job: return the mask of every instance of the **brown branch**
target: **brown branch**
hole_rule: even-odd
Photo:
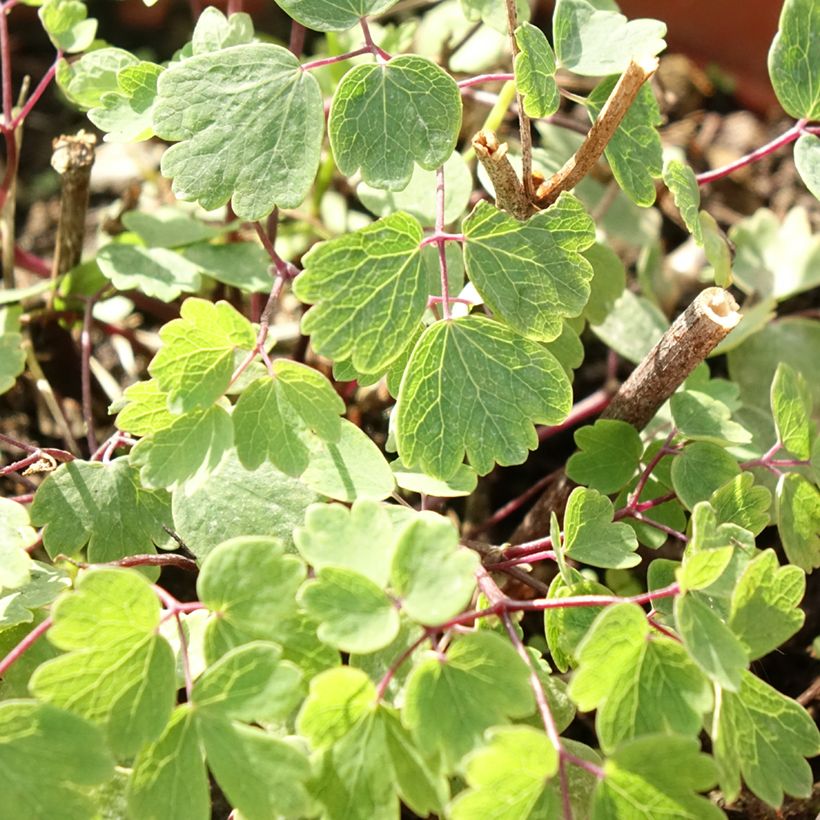
[[[562,192],[574,188],[591,170],[597,162],[644,84],[658,68],[658,59],[652,58],[639,63],[631,62],[611,93],[595,122],[590,129],[584,142],[575,153],[556,174],[539,186],[535,193],[536,204],[543,209],[553,203]]]
[[[521,183],[507,155],[508,147],[506,143],[499,143],[494,132],[483,130],[477,133],[471,143],[477,157],[487,172],[495,191],[497,206],[507,211],[520,220],[525,220],[533,213],[533,209]]]
[[[619,389],[600,417],[625,421],[640,430],[653,418],[661,406],[738,323],[741,317],[736,302],[728,292],[715,286],[701,292],[677,319]],[[562,516],[569,494],[576,485],[564,473],[535,504],[510,538],[512,545],[531,540],[549,529],[550,514],[554,511]]]

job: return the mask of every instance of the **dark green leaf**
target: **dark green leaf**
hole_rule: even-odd
[[[643,450],[640,437],[633,426],[624,422],[615,420],[598,420],[594,424],[583,427],[575,432],[574,439],[579,451],[571,456],[566,465],[567,475],[575,481],[608,495],[622,489],[632,477],[639,464]]]
[[[665,164],[663,172],[664,182],[671,193],[686,227],[699,245],[703,246],[703,235],[699,217],[700,204],[701,200],[699,187],[693,169],[682,161],[673,159]]]
[[[736,460],[723,448],[715,444],[697,441],[687,445],[679,455],[673,460],[671,474],[674,489],[682,503],[691,510],[699,501],[707,500],[713,492],[741,473]]]

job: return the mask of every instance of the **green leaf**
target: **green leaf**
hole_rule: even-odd
[[[583,712],[596,709],[596,729],[602,749],[611,753],[622,741],[645,735],[660,733],[697,736],[701,728],[702,716],[712,708],[712,691],[708,681],[678,642],[653,634],[641,607],[625,603],[607,608],[598,616],[577,650],[579,665],[570,683],[569,694]]]
[[[732,598],[729,626],[745,647],[751,660],[759,658],[783,644],[802,627],[806,615],[799,607],[805,591],[805,574],[796,566],[779,567],[774,550],[766,550],[747,565],[736,586]]]
[[[265,250],[254,242],[232,242],[227,244],[214,244],[198,243],[184,248],[183,255],[190,261],[204,274],[218,281],[250,293],[266,293],[270,291],[272,283],[270,271],[270,259]]]
[[[520,50],[513,60],[517,90],[523,97],[524,110],[528,117],[537,118],[549,116],[559,108],[559,97],[557,85],[554,78],[555,72],[555,56],[544,33],[534,25],[524,23],[515,30],[515,39]]]
[[[319,620],[318,635],[320,640],[346,652],[366,653],[378,650],[393,641],[399,631],[399,615],[397,607],[386,593],[367,577],[351,570],[333,567],[326,567],[318,571],[315,580],[308,581],[300,592],[299,601],[313,618]]]
[[[469,21],[476,22],[481,21],[501,34],[508,35],[508,20],[505,5],[497,3],[492,0],[461,0],[460,7],[465,18]],[[526,0],[515,0],[516,17],[519,21],[528,20],[530,16],[530,6]]]
[[[22,347],[22,336],[20,332],[20,317],[22,312],[20,308],[15,305],[10,307],[0,307],[0,395],[8,391],[15,383],[17,378],[23,371],[25,367],[25,353]]]
[[[629,21],[622,15],[615,12],[597,10],[588,0],[558,0],[553,18],[554,43],[559,65],[576,73],[587,76],[602,76],[622,73],[631,61],[654,56],[665,48],[666,25],[658,20],[640,19]]]
[[[294,532],[294,540],[301,555],[314,569],[320,570],[327,566],[350,569],[368,578],[379,586],[386,586],[395,549],[395,537],[393,523],[385,506],[374,501],[364,499],[355,501],[350,509],[339,504],[315,504],[308,508],[303,527],[298,527]]]
[[[318,624],[305,613],[300,611],[293,611],[282,620],[277,622],[268,634],[269,639],[276,641],[283,649],[283,658],[296,665],[302,672],[306,680],[326,670],[338,666],[340,662],[339,652],[318,640],[317,633]]]
[[[811,454],[811,448],[814,437],[814,425],[812,419],[812,397],[808,384],[802,375],[783,361],[778,365],[771,387],[771,400],[772,412],[780,443],[795,457],[802,460],[808,460]]]
[[[213,776],[229,801],[248,820],[268,820],[272,817],[300,818],[309,816],[310,799],[306,787],[311,772],[309,760],[295,745],[271,735],[260,729],[234,722],[210,718],[198,721],[199,732]]]
[[[683,532],[686,528],[686,517],[682,506],[676,498],[652,508],[651,513],[651,519],[679,532]],[[657,549],[665,544],[669,536],[664,532],[643,522],[628,517],[624,520],[635,530],[639,543],[652,549]],[[637,501],[642,502],[656,499],[669,493],[671,485],[657,479],[657,468],[649,478]],[[615,503],[617,509],[623,506],[628,502],[628,495],[627,491],[622,491]],[[627,488],[631,493],[636,488],[638,479],[636,477]],[[644,461],[652,457],[652,450],[648,449],[644,456]],[[663,442],[657,441],[658,447]],[[667,463],[670,457],[666,457]]]
[[[509,324],[530,338],[546,341],[554,339],[561,333],[563,318],[580,315],[589,297],[593,266],[579,253],[594,243],[594,225],[581,203],[570,194],[563,193],[554,205],[522,222],[486,201],[480,202],[464,222],[465,246],[465,263],[470,279],[488,306]]]
[[[184,704],[176,709],[163,733],[157,741],[145,747],[137,757],[128,785],[128,807],[131,816],[152,820],[174,820],[182,816],[195,820],[207,820],[210,816],[210,799],[207,775],[195,725],[194,713],[190,705]]]
[[[577,663],[577,646],[587,633],[592,623],[603,608],[602,606],[583,606],[581,607],[555,607],[544,611],[545,633],[553,662],[560,672],[565,672]],[[558,599],[584,595],[612,595],[611,590],[595,581],[586,579],[574,570],[570,570],[574,582],[569,586],[560,575],[555,577],[549,588],[548,597]]]
[[[679,160],[673,159],[666,163],[663,170],[663,179],[672,196],[686,227],[693,236],[698,245],[703,246],[704,240],[699,215],[701,200],[699,186],[694,173],[690,166]]]
[[[123,394],[124,404],[118,413],[115,423],[118,429],[131,435],[146,436],[169,427],[178,417],[168,410],[167,394],[161,390],[156,380],[150,379],[137,382],[126,388]],[[108,412],[114,412],[113,405]]]
[[[618,256],[609,246],[596,242],[584,251],[583,255],[592,266],[593,270],[593,278],[591,282],[591,292],[583,314],[591,324],[600,324],[604,322],[612,310],[615,303],[624,291],[626,283],[626,271],[623,263]]]
[[[719,686],[735,692],[740,685],[741,678],[749,663],[749,657],[742,643],[710,607],[699,593],[694,592],[676,597],[674,605],[674,613],[677,630],[692,660]]]
[[[119,88],[117,78],[120,70],[128,66],[137,64],[140,60],[129,52],[119,48],[102,48],[84,54],[77,60],[69,64],[63,60],[57,74],[58,84],[71,102],[83,109],[90,109],[102,105],[102,97],[109,92],[118,92]]]
[[[139,553],[154,553],[154,546],[168,541],[162,525],[172,525],[169,494],[161,490],[147,490],[140,484],[137,470],[130,465],[127,458],[118,458],[106,464],[76,460],[62,464],[48,476],[38,490],[30,511],[32,523],[36,526],[44,526],[43,537],[44,545],[51,558],[61,553],[76,555],[88,544],[88,562],[100,563]]]
[[[39,16],[43,26],[55,47],[66,53],[74,53],[83,51],[89,47],[93,41],[97,30],[97,21],[93,19],[87,19],[87,9],[85,3],[78,0],[45,0],[39,11]]]
[[[407,467],[399,458],[389,464],[398,486],[407,491],[443,498],[466,496],[470,496],[477,486],[477,476],[474,470],[468,465],[462,464],[450,478],[446,480],[436,479],[415,468]]]
[[[319,493],[339,501],[352,502],[358,498],[385,499],[395,491],[395,480],[389,465],[379,448],[366,433],[350,421],[343,419],[340,440],[336,443],[328,443],[316,437],[308,437],[307,442],[310,453],[310,463],[300,479],[304,484]]]
[[[163,345],[149,366],[149,371],[161,389],[168,394],[168,408],[175,413],[184,413],[199,407],[207,407],[219,398],[228,387],[234,368],[234,354],[237,348],[249,350],[255,346],[255,335],[249,322],[228,303],[221,301],[214,304],[203,299],[189,298],[182,305],[179,318],[165,324],[159,332]]]
[[[80,577],[73,592],[66,592],[55,604],[52,614],[54,624],[48,633],[49,642],[68,653],[42,664],[31,678],[30,689],[36,697],[72,711],[106,729],[109,746],[120,757],[130,757],[145,743],[156,739],[165,727],[173,707],[176,687],[173,654],[167,642],[155,633],[160,622],[160,602],[143,576],[131,570],[95,569]]]
[[[784,696],[749,672],[744,672],[738,693],[722,691],[717,702],[711,734],[720,778],[720,786],[728,802],[732,802],[739,796],[741,774],[748,788],[763,801],[774,807],[781,806],[784,792],[797,797],[807,797],[811,794],[813,777],[809,764],[803,758],[820,754],[820,734],[807,712],[793,700]]]
[[[690,510],[700,501],[707,500],[713,492],[741,473],[736,460],[723,448],[713,443],[696,441],[685,446],[683,450],[672,462],[671,475],[673,487],[681,502]]]
[[[195,56],[171,65],[158,79],[158,97],[154,112],[154,130],[160,138],[179,143],[167,149],[162,158],[162,174],[173,178],[173,190],[179,199],[196,201],[209,211],[231,201],[235,215],[246,220],[258,220],[270,214],[274,207],[291,208],[298,206],[307,194],[319,164],[324,120],[320,88],[314,76],[301,69],[297,58],[285,48],[271,44],[249,43]]]
[[[114,772],[114,765],[102,734],[96,727],[75,715],[47,704],[18,700],[0,703],[0,767],[6,817],[24,810],[27,820],[50,820],[57,817],[66,820],[86,820],[94,815],[94,807],[88,793],[90,788],[109,780]],[[44,766],[48,769],[48,778],[41,778]]]
[[[663,313],[651,302],[644,297],[637,296],[628,290],[624,290],[603,322],[592,326],[592,330],[598,338],[617,353],[637,365],[660,339],[669,325]]]
[[[277,359],[273,365],[274,376],[285,397],[311,431],[326,442],[334,443],[340,441],[342,424],[339,418],[345,411],[345,403],[336,392],[331,384],[318,370],[303,364],[285,359]]]
[[[186,213],[178,207],[164,206],[150,213],[139,211],[128,211],[122,215],[122,223],[130,231],[137,233],[147,247],[173,248],[200,243],[219,236],[220,230]],[[259,251],[266,261],[265,268],[269,262],[269,257],[258,244],[238,242],[227,246],[196,245],[200,248],[243,248],[252,247]],[[205,13],[215,7],[208,7]]]
[[[389,703],[396,700],[403,690],[414,661],[422,651],[417,642],[425,634],[421,627],[409,621],[406,617],[401,617],[398,635],[390,644],[376,652],[365,654],[352,654],[349,658],[349,665],[365,672],[374,684],[381,682],[390,669],[394,674],[389,678],[384,694],[384,702]],[[401,664],[398,668],[394,668],[394,662],[406,651],[411,652],[406,662]]]
[[[615,820],[628,817],[632,820],[655,820],[662,817],[671,817],[682,820],[722,820],[726,816],[715,804],[695,793],[706,791],[716,784],[717,776],[714,761],[700,751],[700,742],[695,738],[661,735],[652,735],[625,742],[609,757],[604,765],[605,778],[599,781],[594,796],[592,820]]]
[[[449,771],[453,769],[464,755],[479,744],[484,731],[491,726],[507,723],[510,718],[526,717],[534,710],[534,701],[528,678],[528,669],[506,639],[492,632],[482,631],[465,635],[456,639],[447,652],[445,661],[436,653],[426,653],[414,667],[408,679],[402,720],[414,734],[420,746],[429,752],[439,751]]]
[[[807,188],[816,198],[820,199],[820,137],[813,134],[804,134],[796,141],[794,152],[794,161],[799,174]]]
[[[0,497],[0,591],[4,589],[16,589],[24,586],[30,581],[32,560],[26,550],[38,540],[37,532],[31,527],[27,508],[10,499]]]
[[[755,536],[759,535],[765,527],[769,525],[771,519],[769,514],[772,498],[771,492],[765,486],[754,486],[754,476],[749,472],[743,472],[713,492],[708,502],[714,510],[718,523],[732,523],[749,531]]]
[[[794,117],[812,120],[820,118],[820,41],[817,36],[820,29],[820,10],[814,0],[785,0],[781,11],[778,29],[769,51],[768,64],[770,78],[776,94],[785,111]]]
[[[364,206],[378,217],[385,217],[395,212],[402,211],[417,219],[422,225],[431,226],[435,224],[436,206],[436,171],[424,169],[417,165],[414,169],[410,180],[406,187],[400,191],[394,192],[373,187],[362,182],[357,186],[356,193]],[[444,164],[445,192],[444,225],[450,224],[463,214],[468,205],[473,186],[472,174],[459,152],[454,152]]]
[[[815,568],[820,567],[820,490],[801,475],[792,473],[782,475],[778,482],[776,493],[775,516],[782,544],[789,561],[807,572],[811,572]]]
[[[391,583],[400,599],[402,610],[413,620],[424,625],[437,625],[456,615],[468,605],[475,589],[475,573],[480,563],[477,553],[459,545],[459,534],[449,520],[433,513],[422,512],[402,530],[397,543],[391,571]]]
[[[296,592],[305,576],[305,565],[295,556],[285,555],[281,542],[273,538],[258,536],[234,538],[222,543],[210,552],[204,561],[197,583],[197,592],[200,600],[211,610],[220,614],[209,626],[209,632],[216,633],[235,630],[251,639],[269,639],[275,634],[276,624],[294,610]]]
[[[281,721],[289,715],[302,699],[301,685],[302,673],[292,663],[281,661],[282,650],[274,643],[255,641],[236,648],[225,654],[196,680],[191,697],[197,715],[258,723]]]
[[[731,411],[724,403],[713,398],[707,394],[696,390],[684,390],[676,393],[669,399],[673,420],[681,435],[688,440],[709,442],[720,445],[740,444],[749,443],[752,439],[751,434],[740,425],[731,420]]]
[[[709,587],[719,579],[731,561],[734,553],[733,537],[735,525],[719,524],[715,511],[708,502],[700,502],[693,508],[691,520],[692,534],[684,552],[682,567],[676,575],[682,592]]]
[[[176,530],[196,557],[203,559],[220,543],[235,536],[272,535],[282,539],[288,545],[292,545],[292,532],[295,526],[302,523],[305,509],[317,499],[317,495],[300,482],[278,471],[271,464],[264,464],[252,473],[243,467],[232,449],[198,489],[187,495],[179,492],[173,494],[173,516]]]
[[[141,61],[135,65],[126,66],[117,75],[118,91],[102,94],[101,105],[88,111],[88,117],[91,122],[106,133],[105,140],[109,142],[139,142],[153,137],[153,113],[157,92],[157,79],[163,71],[163,67],[150,62]]]
[[[566,465],[567,475],[575,482],[585,485],[607,495],[616,492],[626,485],[634,474],[640,462],[643,448],[639,435],[633,426],[622,421],[598,419],[594,424],[583,427],[575,432],[574,439],[579,451],[571,456]]]
[[[620,187],[635,203],[643,207],[649,207],[654,203],[656,195],[654,179],[661,178],[663,171],[662,147],[657,128],[662,122],[660,110],[650,84],[645,84],[641,88],[618,128],[606,146],[605,156]],[[591,93],[587,99],[587,108],[593,122],[597,119],[619,78],[611,76],[602,81]],[[611,32],[609,43],[611,47],[619,42]]]
[[[698,217],[702,235],[704,250],[707,260],[712,265],[715,284],[720,287],[727,288],[733,283],[732,264],[732,253],[725,235],[715,220],[708,212],[701,210]]]
[[[345,75],[336,90],[330,112],[328,127],[331,146],[339,171],[349,177],[360,169],[364,182],[374,187],[395,191],[402,191],[411,179],[414,161],[427,170],[433,170],[445,163],[455,148],[461,122],[461,96],[453,78],[430,60],[416,55],[402,55],[382,64],[365,64],[354,67]],[[390,105],[383,104],[389,97]]]
[[[474,315],[446,322],[438,322],[426,330],[413,352],[403,380],[396,411],[398,452],[403,461],[417,465],[426,473],[445,480],[454,475],[466,454],[472,467],[480,474],[488,473],[496,462],[505,465],[521,463],[538,442],[533,424],[555,424],[564,419],[570,408],[571,396],[568,379],[556,359],[536,343],[518,336],[504,326],[483,316]]]
[[[35,610],[51,604],[64,589],[70,585],[70,580],[64,572],[44,563],[33,561],[28,566],[30,580],[20,587],[5,590],[0,599],[0,632],[21,624],[32,624],[36,619]],[[14,647],[8,646],[9,651]],[[21,637],[25,636],[25,631]]]
[[[533,810],[538,804],[548,781],[557,773],[559,756],[544,733],[527,726],[495,727],[489,731],[487,744],[470,755],[465,762],[465,776],[469,789],[461,793],[452,804],[450,816],[455,820],[472,820],[478,817],[502,817],[506,820],[525,820],[536,815]]]
[[[254,34],[252,19],[247,13],[233,13],[227,17],[218,9],[212,6],[207,6],[202,12],[196,21],[191,43],[192,54],[197,55],[209,53],[233,46],[252,42]]]
[[[576,486],[569,497],[564,518],[564,546],[566,554],[577,561],[599,567],[626,568],[640,564],[640,557],[635,553],[638,543],[633,530],[628,524],[617,522],[613,523],[614,507],[609,499],[595,490]]]
[[[419,247],[423,235],[420,224],[407,214],[396,213],[360,230],[315,246],[303,259],[304,270],[294,282],[294,292],[302,301],[314,304],[302,321],[302,331],[310,335],[315,351],[334,359],[350,359],[355,369],[365,372],[379,371],[400,355],[421,320],[427,303],[426,276]]]
[[[393,5],[396,0],[337,0],[333,3],[326,0],[277,0],[277,4],[302,25],[317,31],[343,31],[358,25],[360,18],[379,13]]]
[[[129,459],[132,465],[140,470],[140,479],[144,487],[156,489],[165,488],[170,490],[183,489],[188,492],[200,486],[220,462],[224,453],[233,446],[234,431],[230,416],[224,408],[215,405],[205,410],[196,410],[178,417],[172,424],[139,441],[130,454]]]

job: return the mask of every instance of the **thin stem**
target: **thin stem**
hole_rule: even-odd
[[[514,75],[509,73],[488,73],[464,79],[457,82],[458,88],[463,89],[489,82],[505,82],[514,80]]]
[[[243,0],[228,0],[227,7],[226,11],[228,16],[233,15],[231,14],[241,13],[243,9]]]
[[[666,454],[665,449],[670,446],[677,433],[677,429],[673,428],[662,446],[648,463],[640,477],[635,489],[626,507],[633,510],[638,503],[640,496],[644,489],[652,473],[662,459]]]
[[[301,69],[307,71],[344,61],[365,54],[372,53],[372,49],[368,45],[358,49],[335,56],[313,60],[302,64]]]
[[[13,119],[8,127],[9,130],[14,131],[26,118],[48,87],[55,75],[59,63],[63,56],[62,51],[58,50],[55,60],[43,77],[25,104]]]
[[[368,47],[369,51],[381,61],[388,61],[391,59],[391,55],[376,45],[372,38],[368,22],[366,17],[362,17],[360,20],[360,27],[361,27],[365,43]]]
[[[0,69],[2,73],[2,90],[3,124],[6,129],[11,130],[13,103],[12,76],[11,67],[11,57],[8,28],[8,18],[9,4],[4,4],[0,9]]]
[[[444,320],[451,319],[447,260],[444,240],[439,238],[437,242],[441,283],[442,311]],[[444,167],[440,166],[436,172],[436,209],[435,232],[439,235],[444,234],[445,206],[445,188]]]
[[[672,537],[685,543],[689,540],[686,535],[668,526],[646,516],[639,512],[631,511],[622,517],[628,517],[645,524],[653,528],[663,532]]]
[[[41,449],[34,445],[29,444],[13,438],[4,434],[0,433],[0,442],[12,447],[22,450],[29,453],[35,453]]]
[[[603,412],[609,404],[615,391],[607,386],[596,391],[589,396],[581,400],[574,405],[566,419],[560,424],[547,427],[539,427],[538,432],[538,438],[541,443]]]
[[[419,249],[431,244],[439,244],[442,242],[448,241],[465,242],[467,237],[463,234],[441,232],[437,231],[422,240],[419,244]]]
[[[2,679],[12,665],[51,627],[53,622],[51,617],[49,616],[24,637],[0,662],[0,679]]]
[[[517,112],[519,123],[519,131],[522,154],[522,175],[523,189],[528,201],[532,200],[534,192],[532,174],[532,138],[530,120],[524,110],[523,101],[520,93],[516,87]],[[507,19],[508,31],[513,59],[519,54],[519,48],[515,36],[515,32],[518,26],[516,0],[505,0]]]
[[[174,616],[176,622],[180,645],[180,656],[185,686],[187,700],[190,701],[192,692],[193,685],[188,648],[188,641],[179,611],[175,611]]]
[[[298,56],[303,52],[306,31],[305,27],[301,24],[293,20],[291,26],[290,37],[288,47],[291,52],[296,56]]]
[[[91,328],[94,307],[99,299],[108,287],[107,283],[91,297],[87,299],[85,304],[83,324],[81,334],[81,378],[82,410],[86,428],[86,438],[89,450],[89,454],[93,454],[97,450],[98,444],[95,432],[91,388],[90,360],[92,351]]]
[[[430,631],[425,631],[422,635],[402,652],[391,664],[381,679],[376,689],[376,701],[379,702],[384,698],[387,688],[400,667],[406,662],[413,653],[424,641],[429,639],[431,635]]]
[[[552,550],[544,550],[506,560],[488,565],[488,569],[495,571],[501,571],[524,564],[530,564],[545,560],[556,560],[556,553]]]
[[[753,163],[771,154],[780,148],[797,140],[806,127],[809,120],[801,119],[784,133],[770,142],[730,163],[717,169],[696,175],[696,179],[699,185],[707,184],[727,176],[737,170]]]

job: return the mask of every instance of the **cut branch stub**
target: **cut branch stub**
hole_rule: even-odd
[[[526,220],[535,210],[528,200],[523,187],[507,155],[508,147],[506,143],[499,143],[496,135],[493,131],[482,130],[477,133],[471,143],[477,157],[486,171],[494,187],[496,198],[496,205],[520,220]]]

